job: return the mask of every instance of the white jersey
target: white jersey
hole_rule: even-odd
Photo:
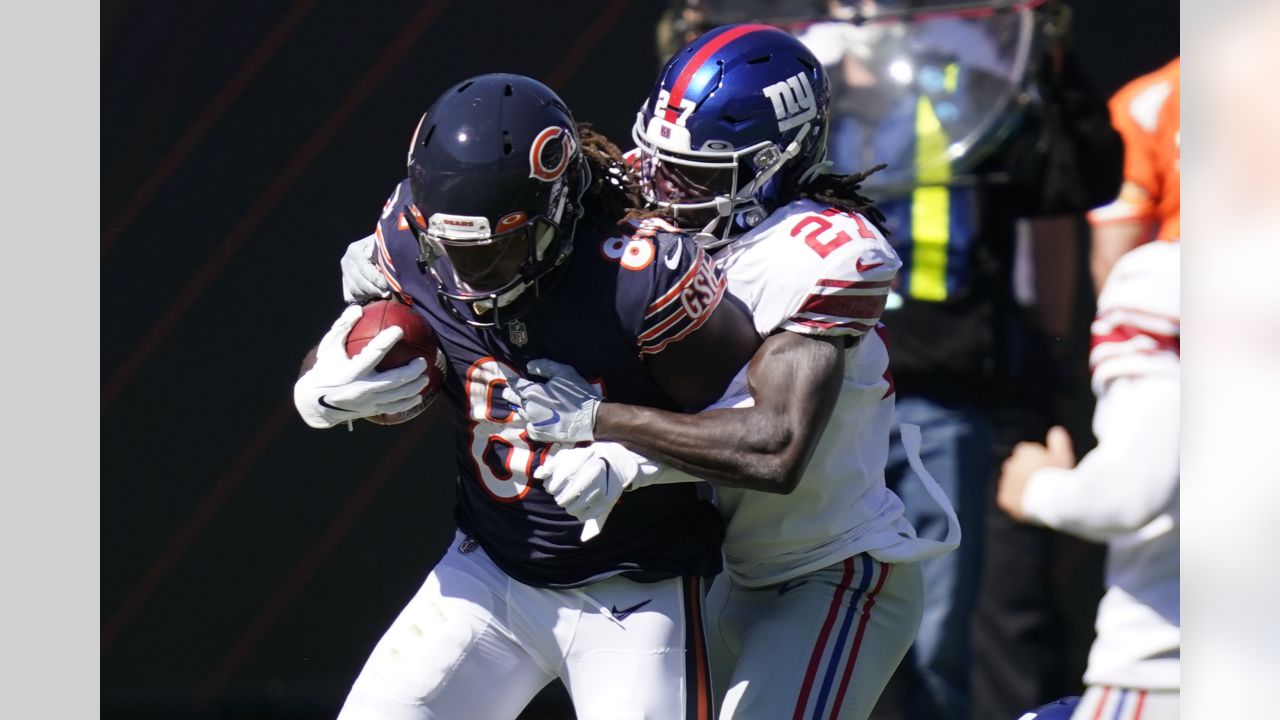
[[[864,551],[884,562],[905,562],[938,553],[936,546],[922,552],[928,541],[915,541],[915,532],[903,515],[903,503],[884,483],[890,432],[894,424],[894,398],[886,347],[876,329],[894,277],[902,262],[876,227],[860,216],[831,209],[810,200],[798,200],[776,211],[764,223],[736,240],[716,257],[726,271],[729,292],[750,306],[757,331],[763,338],[778,329],[812,335],[857,337],[861,340],[847,352],[843,384],[834,411],[798,486],[788,495],[721,487],[718,491],[727,531],[723,546],[727,571],[743,586],[756,587],[783,582]],[[718,406],[740,406],[750,402],[743,372]]]
[[[1108,545],[1106,580],[1107,590],[1099,606],[1096,622],[1097,637],[1091,649],[1085,680],[1089,684],[1160,690],[1179,688],[1180,642],[1179,565],[1179,337],[1179,243],[1159,241],[1139,247],[1119,259],[1099,296],[1090,361],[1097,401],[1093,428],[1099,444],[1073,469],[1046,468],[1037,472],[1029,481],[1023,501],[1024,512],[1048,526]]]

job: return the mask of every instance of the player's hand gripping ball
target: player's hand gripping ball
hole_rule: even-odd
[[[432,402],[443,387],[446,358],[441,350],[434,329],[409,306],[393,299],[373,301],[364,305],[362,316],[351,329],[346,339],[346,351],[349,357],[354,357],[382,330],[396,325],[403,330],[403,336],[387,353],[375,368],[380,371],[401,367],[419,356],[427,361],[426,374],[430,381],[421,392],[423,399],[422,404],[408,411],[365,417],[368,421],[382,425],[393,425],[405,422],[417,416]]]

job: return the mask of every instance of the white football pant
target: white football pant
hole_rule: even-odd
[[[459,533],[447,552],[374,649],[353,686],[338,719],[343,720],[513,720],[542,688],[559,676],[569,691],[578,720],[711,720],[710,680],[701,623],[701,580],[676,578],[655,583],[640,583],[617,577],[572,590],[539,589],[517,582],[503,573],[477,544]]]

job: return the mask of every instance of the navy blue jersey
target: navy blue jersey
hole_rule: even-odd
[[[529,440],[517,415],[502,397],[502,390],[514,377],[525,376],[528,360],[546,357],[573,366],[613,401],[679,411],[679,406],[658,387],[643,360],[699,328],[724,296],[725,279],[712,260],[691,239],[658,222],[647,222],[608,238],[578,228],[573,250],[557,282],[520,321],[491,329],[471,327],[451,313],[418,263],[419,244],[402,215],[409,187],[403,181],[386,205],[377,229],[377,261],[399,296],[424,315],[437,334],[449,362],[444,391],[456,428],[459,477],[457,519],[462,530],[475,538],[498,565],[514,579],[538,587],[573,587],[619,573],[647,582],[682,575],[711,575],[719,571],[723,527],[716,509],[698,496],[695,484],[656,485],[624,494],[601,534],[585,544],[579,538],[583,524],[562,510],[531,475],[554,447]]]

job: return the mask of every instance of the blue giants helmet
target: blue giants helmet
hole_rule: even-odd
[[[801,183],[819,171],[826,153],[829,87],[824,68],[801,42],[783,31],[767,25],[743,24],[713,28],[670,58],[633,126],[633,138],[640,151],[640,176],[648,200],[673,212],[678,223],[693,227],[706,224],[698,238],[706,247],[716,247],[759,223]]]
[[[423,115],[411,141],[408,158],[408,177],[412,202],[404,210],[405,219],[419,241],[420,262],[451,312],[472,326],[493,327],[515,318],[545,293],[571,251],[575,227],[582,214],[581,198],[589,180],[576,125],[568,108],[554,92],[535,79],[513,74],[490,74],[470,78],[445,91]]]

